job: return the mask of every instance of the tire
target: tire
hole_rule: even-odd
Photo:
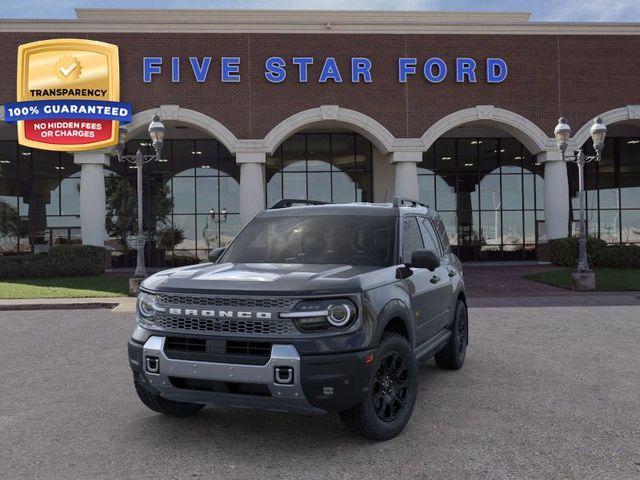
[[[456,370],[462,368],[465,359],[468,342],[468,317],[467,308],[465,304],[462,300],[458,300],[454,319],[452,327],[452,334],[448,342],[442,350],[435,355],[435,360],[438,367],[444,369]]]
[[[353,408],[340,413],[340,417],[345,426],[353,433],[371,439],[381,441],[390,439],[398,435],[404,428],[410,419],[416,399],[418,382],[417,371],[417,364],[413,350],[407,340],[397,333],[385,332],[375,354],[375,366],[366,397],[360,404]]]
[[[193,415],[199,412],[205,406],[201,404],[177,402],[165,399],[158,395],[152,393],[142,386],[137,378],[134,375],[134,385],[138,396],[145,406],[154,411],[168,416],[177,417],[184,417]]]

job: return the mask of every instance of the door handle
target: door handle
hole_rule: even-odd
[[[430,283],[435,284],[439,282],[440,281],[440,277],[434,275],[434,276],[431,277],[430,282]]]

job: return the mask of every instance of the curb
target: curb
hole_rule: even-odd
[[[46,310],[69,310],[92,309],[112,309],[116,307],[121,303],[117,302],[89,302],[83,303],[80,302],[76,303],[54,303],[48,304],[44,303],[26,304],[0,304],[0,311],[13,311]]]

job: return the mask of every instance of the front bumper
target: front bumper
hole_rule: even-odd
[[[346,410],[360,403],[368,391],[372,370],[372,362],[365,362],[365,358],[372,350],[336,354],[300,355],[293,344],[273,344],[268,361],[263,365],[211,362],[169,358],[164,351],[165,336],[150,336],[143,345],[130,339],[128,348],[130,366],[143,386],[169,400],[185,402],[213,404],[227,406],[306,414],[319,414]],[[276,370],[284,368],[293,374],[290,384],[283,384],[276,381]],[[157,360],[157,374],[149,371],[147,359],[152,359],[153,365]],[[216,387],[226,387],[224,392]]]

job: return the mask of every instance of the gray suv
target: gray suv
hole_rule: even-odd
[[[397,198],[390,204],[309,205],[308,201],[284,201],[254,218],[226,249],[213,250],[210,263],[162,271],[145,279],[140,288],[135,327],[127,346],[136,391],[145,406],[164,415],[183,416],[194,414],[208,404],[310,414],[338,413],[350,431],[381,441],[396,436],[408,424],[416,399],[418,383],[417,362],[433,357],[440,368],[457,369],[463,366],[468,340],[467,306],[460,262],[451,251],[442,220],[432,209],[411,200]]]

